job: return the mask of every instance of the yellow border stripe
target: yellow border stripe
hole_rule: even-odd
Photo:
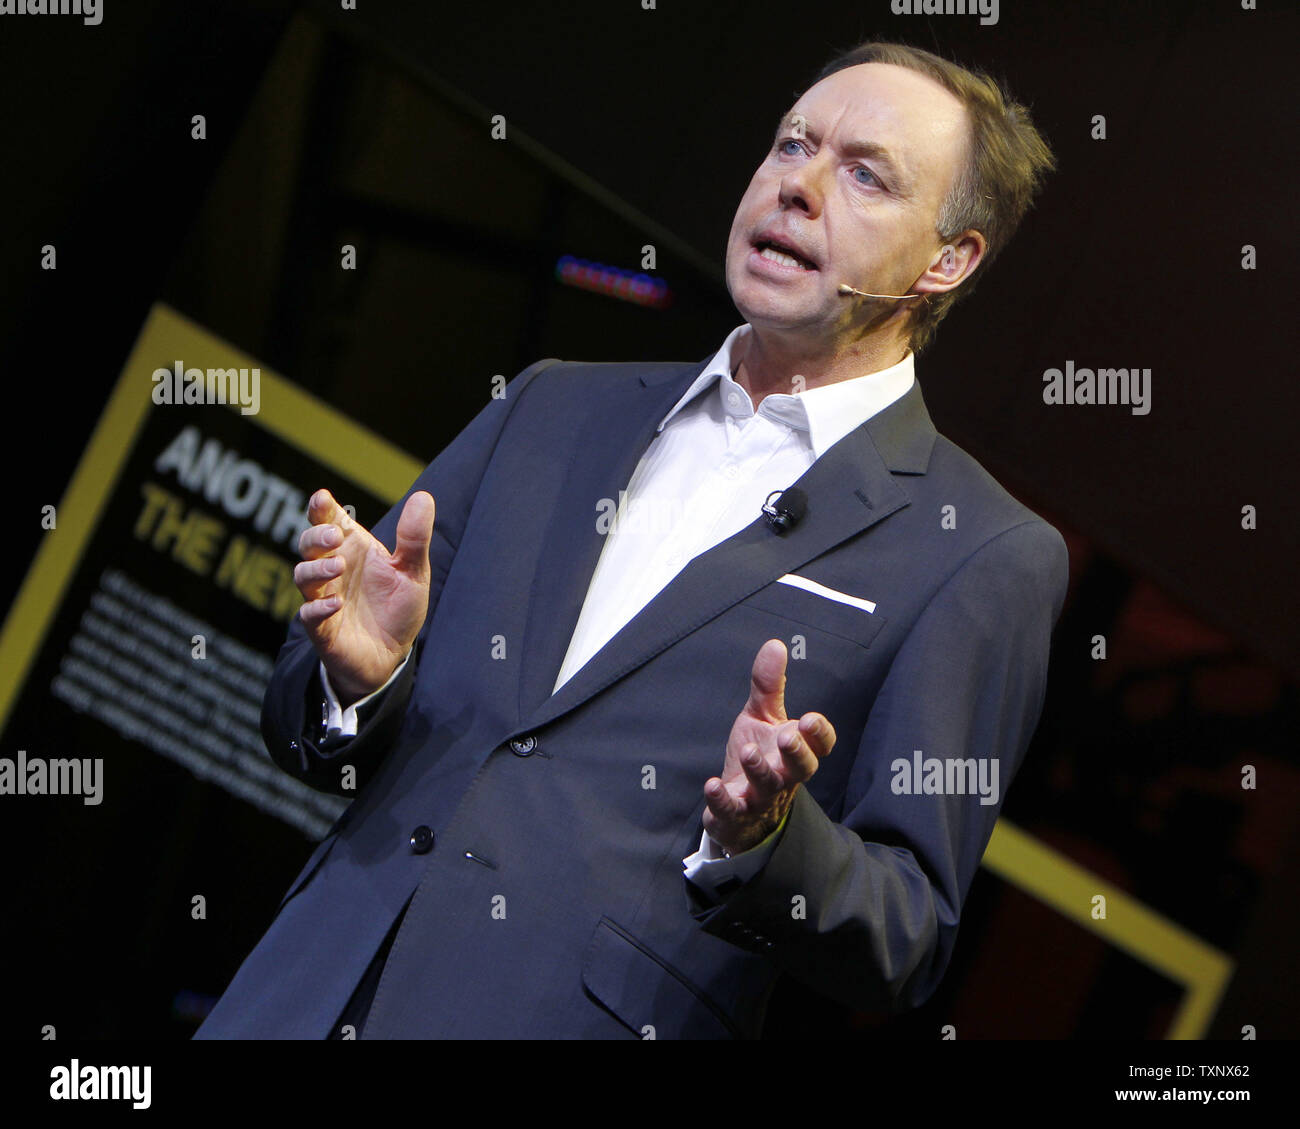
[[[1085,869],[1008,822],[999,819],[982,862],[989,870],[1188,989],[1170,1030],[1171,1038],[1199,1038],[1204,1034],[1235,966],[1228,956],[1147,907],[1122,890]],[[1094,921],[1091,914],[1093,896],[1105,895],[1107,919]]]
[[[249,418],[313,458],[343,473],[381,500],[392,502],[400,498],[424,469],[421,463],[372,432],[271,371],[262,368],[260,382],[260,411]],[[172,358],[201,357],[195,366],[222,368],[260,368],[259,361],[221,340],[169,308],[158,305],[154,314],[157,354]]]
[[[44,537],[0,633],[0,730],[6,721],[95,526],[151,404],[149,395],[129,395],[130,377],[149,355],[152,317],[146,321],[56,512],[56,525]]]

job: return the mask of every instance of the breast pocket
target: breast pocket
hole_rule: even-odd
[[[853,643],[863,648],[869,647],[886,622],[879,610],[869,611],[787,583],[773,582],[743,601],[739,607],[753,610],[797,626],[802,625]],[[790,628],[783,632],[778,631],[789,643]]]
[[[781,638],[787,648],[785,708],[792,718],[812,710],[825,714],[843,738],[860,731],[872,703],[870,688],[878,683],[885,662],[877,643],[887,621],[880,611],[869,612],[784,583],[773,582],[733,608],[744,650],[752,657],[768,638]]]

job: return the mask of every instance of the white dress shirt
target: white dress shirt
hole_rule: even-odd
[[[706,367],[659,424],[618,505],[553,691],[565,684],[694,558],[753,523],[769,495],[792,485],[832,445],[907,392],[914,382],[913,353],[885,370],[795,393],[766,395],[756,411],[749,395],[734,379],[733,352],[751,329],[744,324],[732,331]],[[686,877],[708,892],[732,877],[747,882],[771,856],[782,827],[756,847],[728,859],[705,832],[698,851],[683,861]],[[321,665],[321,679],[327,696],[328,728],[356,734],[356,707],[371,699],[373,693],[343,711]],[[754,656],[741,655],[736,662],[752,663]]]

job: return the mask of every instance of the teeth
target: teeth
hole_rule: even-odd
[[[793,267],[802,267],[805,265],[794,257],[778,250],[771,246],[767,246],[760,252],[761,257],[782,265]]]

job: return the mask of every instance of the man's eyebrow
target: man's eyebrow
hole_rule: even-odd
[[[854,140],[847,143],[842,147],[846,156],[872,159],[885,166],[894,181],[895,190],[903,194],[911,193],[911,181],[905,172],[901,163],[885,146],[875,142]],[[783,116],[778,125],[773,139],[774,143],[780,137],[793,131],[796,118],[803,116],[791,112]],[[803,118],[803,133],[815,141],[818,140],[815,129],[807,119]]]
[[[910,179],[904,171],[900,163],[886,147],[875,142],[861,141],[850,141],[843,146],[844,153],[848,156],[872,159],[886,166],[890,172],[898,189],[905,192],[910,190]]]

